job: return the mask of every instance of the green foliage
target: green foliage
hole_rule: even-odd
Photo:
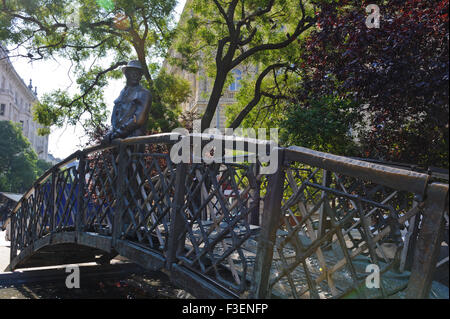
[[[158,76],[155,80],[154,85],[156,91],[160,97],[162,102],[172,107],[180,104],[181,103],[185,102],[191,93],[189,81],[175,75],[167,73],[166,69],[162,69]]]
[[[181,66],[194,71],[200,62],[203,67],[207,66],[208,76],[214,76],[215,70],[214,66],[219,40],[231,35],[226,22],[214,1],[206,0],[196,0],[187,2],[187,8],[180,20],[175,48],[181,55],[182,59],[173,59],[173,62],[177,62]],[[267,14],[257,15],[249,19],[240,30],[239,34],[242,39],[246,39],[255,28],[255,35],[245,48],[247,50],[265,43],[277,43],[285,40],[288,35],[293,32],[302,14],[299,1],[289,0],[279,0],[274,2],[271,8]],[[234,19],[236,24],[242,19],[265,7],[269,4],[268,0],[241,1],[237,2]],[[272,62],[289,54],[286,54],[296,46],[294,45],[275,50],[260,51],[249,58],[259,62]],[[306,15],[312,15],[313,7],[305,2]],[[224,1],[218,1],[225,11],[231,6]],[[236,58],[240,52],[236,52]]]
[[[122,76],[121,67],[130,60],[139,59],[145,70],[145,87],[151,91],[155,101],[159,101],[158,90],[154,89],[152,76],[157,72],[156,62],[163,58],[171,42],[174,27],[172,13],[177,1],[173,0],[50,0],[7,0],[0,3],[0,41],[11,47],[19,46],[26,51],[24,57],[32,61],[44,59],[59,58],[71,60],[78,92],[73,94],[59,90],[44,95],[39,105],[34,108],[34,117],[41,125],[61,127],[66,124],[80,124],[90,131],[107,119],[106,105],[103,100],[103,91],[109,79],[116,79]],[[161,114],[161,121],[165,121],[165,106],[157,105],[154,114]],[[49,130],[40,130],[41,135]]]
[[[167,132],[172,130],[180,125],[178,121],[181,111],[180,104],[185,102],[190,95],[190,84],[187,80],[172,74],[167,73],[165,69],[162,69],[154,81],[154,89],[159,99],[152,102],[152,107],[150,111],[151,114],[149,118],[148,130],[153,132],[158,131]]]
[[[44,160],[40,159],[38,159],[36,163],[37,173],[37,177],[39,177],[43,175],[46,171],[50,169],[53,165],[51,162],[48,162]]]
[[[356,155],[358,148],[353,138],[350,134],[350,129],[353,128],[360,119],[356,105],[349,100],[342,99],[338,97],[328,96],[316,100],[312,100],[308,107],[303,107],[299,105],[294,105],[290,106],[284,119],[281,123],[281,140],[284,145],[296,145],[330,153],[349,156]]]
[[[202,128],[209,127],[220,97],[232,80],[232,70],[236,68],[242,69],[249,68],[254,80],[268,67],[274,64],[287,67],[291,58],[300,49],[297,44],[314,24],[314,14],[313,7],[308,1],[286,0],[275,0],[235,1],[229,2],[223,1],[197,0],[188,2],[180,23],[174,49],[180,54],[171,58],[169,62],[191,72],[197,72],[201,68],[205,73],[201,75],[212,79],[213,86],[205,112],[202,119]],[[259,94],[251,86],[247,86],[249,96],[254,93]]]
[[[111,0],[97,0],[97,4],[101,7],[108,11],[112,11],[114,8],[114,2]]]
[[[331,153],[349,156],[357,156],[359,147],[350,132],[362,119],[358,107],[353,102],[337,97],[329,96],[315,100],[311,100],[308,105],[290,103],[289,101],[278,101],[265,97],[260,102],[243,120],[241,127],[248,128],[279,128],[280,144],[285,146],[296,145]],[[251,95],[245,94],[245,89],[237,95],[238,102],[230,106],[226,110],[228,124],[242,110],[241,105],[245,105],[247,100],[251,99]]]
[[[243,120],[240,125],[240,127],[247,128],[272,128],[279,127],[281,122],[285,117],[285,110],[288,106],[289,102],[282,99],[278,99],[266,96],[262,96],[260,100]],[[250,102],[254,98],[255,92],[254,93],[256,79],[250,75],[242,79],[240,83],[241,87],[235,96],[236,102],[226,108],[225,112],[226,118],[226,124],[228,128],[239,114]],[[266,76],[262,82],[261,91],[268,92],[278,91],[281,87],[275,88],[274,85],[278,76],[276,73],[275,76]],[[282,82],[283,90],[289,89],[287,82]],[[289,81],[291,82],[290,78],[293,74],[289,74]]]
[[[31,147],[29,142],[22,133],[21,125],[7,121],[0,121],[0,190],[10,192],[21,193],[27,190],[32,184],[36,178],[37,168],[37,155]]]
[[[289,64],[268,74],[261,83],[262,97],[239,124],[245,127],[267,127],[280,126],[281,142],[349,156],[357,156],[430,166],[448,167],[448,42],[448,1],[425,2],[418,0],[380,2],[385,19],[380,28],[368,29],[365,24],[367,14],[359,1],[331,1],[315,0],[319,28],[312,28],[298,38],[298,44],[251,57],[261,71],[273,62],[284,61]],[[246,106],[251,104],[257,82],[255,76],[241,80],[242,88],[237,95],[237,103],[227,109],[227,125],[231,125]]]

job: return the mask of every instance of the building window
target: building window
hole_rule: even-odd
[[[234,80],[232,84],[230,85],[229,90],[232,91],[238,91],[241,87],[240,81],[242,77],[242,73],[241,71],[236,69],[232,71],[234,78]]]
[[[24,121],[20,121],[21,127],[22,125],[22,131],[24,128]]]
[[[0,107],[0,116],[4,116],[5,114],[6,105],[5,104],[1,104]]]

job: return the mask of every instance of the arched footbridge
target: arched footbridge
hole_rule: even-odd
[[[148,269],[166,271],[174,283],[200,298],[386,298],[391,297],[424,298],[429,296],[448,214],[448,185],[427,173],[319,152],[299,147],[280,148],[266,141],[214,135],[215,147],[213,155],[228,154],[222,163],[214,162],[208,157],[189,156],[188,161],[173,162],[170,155],[179,154],[178,146],[183,145],[192,150],[209,142],[214,136],[195,135],[183,136],[172,133],[113,140],[112,144],[95,146],[77,152],[45,173],[23,197],[11,215],[11,258],[9,270],[41,266],[78,263],[90,261],[106,262],[118,254]],[[269,156],[277,169],[266,174],[264,159]],[[223,152],[236,149],[238,144],[244,148],[244,152]]]

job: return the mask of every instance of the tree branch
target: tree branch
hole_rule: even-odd
[[[84,100],[84,99],[89,93],[98,83],[101,77],[107,73],[116,69],[121,66],[123,66],[127,64],[127,62],[126,62],[121,61],[116,63],[108,68],[98,73],[97,74],[94,80],[88,88],[84,91],[82,95],[75,99],[71,101],[71,103],[65,107],[70,107],[76,102],[80,100]]]
[[[277,43],[269,43],[256,46],[246,51],[231,62],[231,68],[235,67],[241,63],[246,59],[256,53],[260,51],[281,49],[287,46],[293,42],[300,34],[314,25],[316,18],[306,18],[301,20],[298,24],[294,33],[287,38],[287,40]],[[304,24],[307,19],[308,24]]]
[[[231,41],[231,39],[229,36],[219,40],[218,45],[218,47],[216,57],[216,65],[218,68],[220,64],[221,66],[223,59],[223,53],[224,47],[226,43]]]
[[[227,13],[219,2],[218,0],[214,0],[214,2],[220,13],[222,15],[226,22],[230,34],[234,32],[234,27],[233,20],[230,20],[230,19]]]
[[[262,95],[261,90],[261,85],[263,80],[267,74],[278,68],[289,66],[287,63],[277,63],[267,67],[259,76],[255,84],[255,91],[253,99],[248,103],[231,124],[229,128],[236,129],[240,125],[243,120],[251,111],[258,103],[260,100]]]
[[[251,32],[249,36],[248,35],[247,39],[243,39],[239,41],[238,45],[240,46],[244,46],[252,41],[255,35],[256,35],[257,29],[258,28],[254,27]]]
[[[245,17],[237,23],[237,29],[239,29],[244,25],[249,22],[256,17],[259,16],[263,15],[271,11],[272,8],[274,4],[275,0],[270,0],[268,4],[264,9],[260,9],[252,13]]]

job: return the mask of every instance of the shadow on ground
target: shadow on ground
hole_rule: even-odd
[[[147,271],[133,263],[121,262],[102,266],[92,264],[80,266],[80,288],[66,288],[66,278],[74,272],[70,270],[66,272],[65,266],[57,268],[26,270],[0,274],[0,299],[184,299],[193,297],[185,291],[174,286],[167,275],[161,272],[153,271]]]

